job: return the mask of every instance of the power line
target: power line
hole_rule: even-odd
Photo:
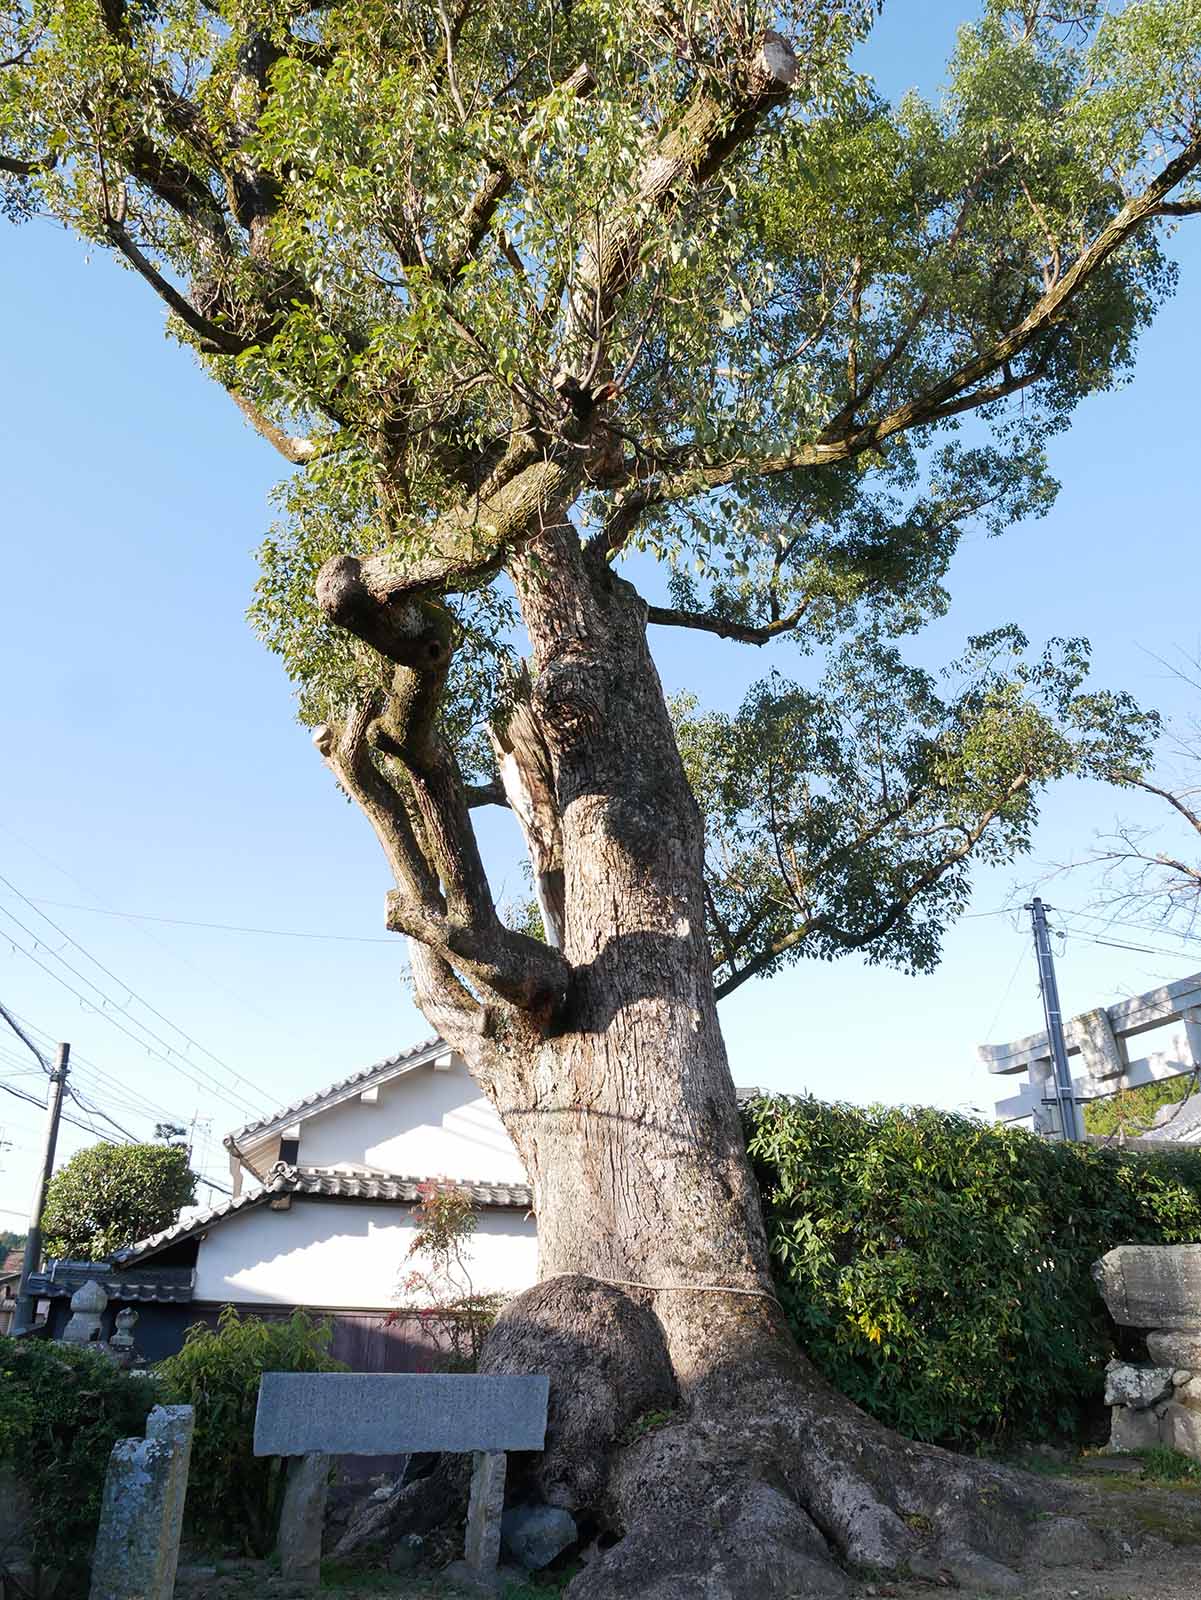
[[[38,1061],[43,1071],[49,1071],[47,1063],[41,1052],[25,1033],[11,1013],[0,1003],[0,1015],[16,1035],[26,1046]]]
[[[80,1068],[96,1079],[100,1089],[110,1103],[124,1108],[134,1115],[146,1117],[150,1120],[178,1120],[174,1111],[163,1106],[99,1066],[89,1058],[73,1051],[72,1063],[77,1077]],[[48,1031],[37,1026],[29,1019],[18,1014],[18,1019],[30,1034],[53,1047],[54,1040]],[[0,1047],[0,1058],[8,1054]],[[18,1059],[8,1055],[8,1059]]]
[[[32,1095],[27,1094],[0,1080],[0,1089],[45,1111],[45,1104]],[[81,1130],[90,1134],[94,1137],[102,1137],[95,1128],[64,1114],[62,1120],[70,1123]]]
[[[1108,939],[1099,936],[1087,929],[1064,927],[1062,930],[1065,936],[1080,939],[1101,946],[1136,953],[1166,956],[1178,959],[1189,956],[1190,952],[1184,951],[1172,951],[1164,948]]]
[[[268,1015],[257,1002],[231,988],[195,961],[136,923],[131,921],[131,930],[163,953],[171,960],[197,974],[215,989],[234,1001],[239,1007],[254,1014],[274,1027],[287,1029],[290,1024],[281,1023],[279,1019]],[[82,891],[89,895],[90,900],[99,902],[99,907],[92,905],[78,905],[81,910],[101,910],[101,914],[114,914],[101,895],[91,886],[18,834],[6,823],[0,821],[0,830],[8,834],[28,851]],[[38,903],[60,904],[60,902],[46,900]]]
[[[197,1071],[205,1074],[207,1082],[195,1077],[169,1055],[182,1053],[131,1015],[126,1007],[118,1003],[58,955],[53,957],[102,997],[104,1005],[98,1006],[9,936],[9,941],[13,949],[25,957],[89,1009],[106,1020],[151,1055],[159,1058],[170,1068],[179,1072],[196,1086],[213,1093],[240,1112],[255,1111],[256,1107],[214,1079],[210,1073],[194,1061],[190,1063]],[[169,1054],[165,1055],[122,1024],[110,1011],[109,1007],[118,1012],[160,1044]],[[9,917],[37,943],[42,942],[10,912],[0,906],[0,912]]]
[[[373,936],[356,936],[240,925],[219,924],[203,921],[129,912],[34,896],[31,904],[47,905],[132,921],[137,921],[248,935],[267,936],[329,942],[347,942],[396,945],[396,939]],[[971,913],[977,916],[1000,915],[1004,912]]]
[[[233,1077],[257,1094],[258,1087],[201,1044],[148,1001],[95,957],[71,935],[38,907],[4,875],[0,873],[0,882],[15,894],[98,969],[121,987],[125,988],[128,994],[152,1014]],[[55,958],[98,993],[104,993],[55,952]],[[37,936],[22,923],[6,908],[0,907],[3,912],[37,942]],[[139,1021],[139,1026],[170,1050],[174,1048]]]
[[[145,1141],[140,1140],[112,1118],[109,1114],[97,1107],[88,1104],[73,1086],[68,1091],[71,1097],[85,1112],[94,1116],[98,1116],[104,1121],[108,1123],[132,1143],[140,1143]]]

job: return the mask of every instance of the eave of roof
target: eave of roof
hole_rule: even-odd
[[[238,1213],[287,1196],[299,1196],[414,1205],[421,1199],[421,1185],[430,1180],[357,1168],[293,1167],[277,1162],[263,1188],[250,1191],[112,1253],[112,1264],[122,1268],[146,1259],[168,1247],[205,1232]],[[532,1190],[527,1184],[485,1183],[472,1180],[450,1180],[465,1190],[478,1207],[531,1210]]]
[[[30,1293],[40,1298],[63,1298],[73,1296],[87,1281],[99,1282],[111,1302],[129,1302],[166,1304],[191,1302],[193,1295],[193,1275],[170,1281],[147,1278],[128,1277],[112,1271],[111,1265],[103,1262],[88,1264],[54,1262],[47,1270],[31,1275],[29,1282]]]
[[[352,1097],[373,1083],[408,1071],[446,1052],[449,1047],[436,1035],[390,1058],[379,1061],[292,1103],[227,1135],[224,1141],[225,1147],[240,1155],[238,1148],[245,1141],[257,1143],[294,1123]]]

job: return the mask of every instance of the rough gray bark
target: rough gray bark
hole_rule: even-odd
[[[846,1567],[926,1572],[1001,1590],[1017,1585],[1011,1568],[1040,1495],[1000,1471],[900,1440],[825,1385],[794,1345],[771,1285],[765,1234],[717,1018],[703,903],[703,826],[680,761],[659,680],[647,649],[645,604],[562,524],[508,561],[533,649],[525,735],[538,740],[546,803],[557,808],[563,876],[565,997],[553,1016],[494,995],[483,1003],[455,977],[456,957],[414,945],[418,996],[432,1021],[463,1054],[494,1102],[530,1173],[539,1227],[541,1284],[507,1308],[485,1351],[486,1371],[549,1371],[553,1394],[546,1453],[525,1467],[526,1490],[569,1509],[608,1543],[568,1589],[573,1600],[750,1596],[844,1593]],[[398,1531],[406,1509],[403,1495],[388,1521]]]

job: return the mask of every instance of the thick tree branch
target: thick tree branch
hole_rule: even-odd
[[[603,367],[599,341],[619,299],[637,275],[648,212],[668,212],[687,194],[712,178],[735,150],[745,144],[768,113],[786,100],[798,75],[799,63],[790,45],[778,32],[766,31],[756,55],[738,66],[731,91],[719,95],[707,83],[667,128],[644,167],[629,203],[618,221],[602,224],[597,244],[588,248],[573,302],[567,341],[568,360],[588,387]]]
[[[478,785],[465,785],[465,791],[468,807],[472,809],[488,805],[495,805],[499,807],[508,808],[509,803],[502,783],[497,779],[486,784]]]
[[[1171,791],[1153,784],[1147,780],[1124,773],[1113,771],[1107,774],[1109,781],[1124,787],[1134,787],[1163,799],[1183,817],[1194,831],[1201,834],[1201,816],[1191,808],[1176,794]]]
[[[693,498],[747,477],[839,464],[878,447],[894,435],[992,402],[1034,382],[1039,372],[1009,375],[1008,365],[1057,324],[1096,271],[1149,220],[1163,214],[1166,195],[1201,165],[1200,137],[1189,144],[1138,196],[1125,203],[1015,328],[910,401],[868,424],[853,428],[838,417],[816,439],[799,443],[787,451],[765,456],[739,455],[720,461],[699,461],[679,471],[655,476],[618,496],[606,527],[609,547],[618,549],[644,511],[660,504]],[[998,371],[1006,374],[1001,383],[988,382]]]
[[[238,355],[255,343],[256,339],[243,337],[221,327],[204,316],[158,271],[138,247],[122,224],[110,218],[105,224],[105,234],[118,250],[151,286],[168,307],[197,337],[204,352],[211,354]]]
[[[647,607],[647,621],[652,624],[679,627],[710,632],[723,638],[759,646],[792,630],[803,620],[810,604],[806,601],[787,615],[767,624],[759,625],[742,623],[715,615],[653,605]]]
[[[420,841],[403,796],[379,769],[372,748],[381,742],[378,703],[369,702],[353,710],[340,731],[325,724],[314,732],[314,741],[343,789],[365,813],[388,859],[396,885],[387,898],[387,926],[431,949],[436,962],[453,965],[471,982],[524,1011],[540,1026],[550,1026],[565,999],[568,971],[563,958],[543,944],[505,928],[496,915],[479,865],[477,874],[463,858],[475,854],[473,835],[469,848],[464,845],[463,829],[470,831],[461,783],[458,806],[439,775],[406,769],[422,824]],[[445,895],[437,879],[443,873]],[[454,993],[466,995],[460,983]]]
[[[38,172],[52,170],[57,163],[57,157],[50,155],[41,158],[25,159],[0,155],[0,172],[23,177],[31,176]]]
[[[413,595],[438,592],[454,587],[468,588],[496,572],[511,548],[561,524],[584,476],[584,449],[569,440],[556,445],[528,436],[520,439],[477,492],[431,525],[417,548],[386,549],[355,562],[355,589],[385,609]],[[348,558],[338,557],[326,564],[318,578],[319,600],[333,621],[341,621],[320,597],[323,591],[343,582]]]
[[[1006,805],[1031,784],[1034,774],[1023,771],[1007,788],[1003,796],[983,813],[970,828],[963,828],[960,844],[918,875],[873,924],[854,932],[841,928],[831,917],[821,914],[810,918],[757,953],[714,988],[715,999],[721,1000],[751,978],[766,970],[781,956],[816,934],[822,934],[845,950],[862,949],[891,932],[917,898],[968,856]]]
[[[464,212],[458,231],[462,240],[449,257],[441,275],[445,281],[452,282],[475,256],[490,231],[499,205],[517,180],[517,171],[511,163],[497,160],[490,168]],[[583,62],[559,86],[559,93],[583,99],[592,93],[596,82],[590,66]]]
[[[307,437],[291,435],[273,423],[242,392],[227,386],[227,391],[253,428],[292,464],[305,464],[337,448],[344,442],[335,436],[315,439]]]

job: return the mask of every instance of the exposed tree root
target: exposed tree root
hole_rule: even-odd
[[[543,1284],[511,1305],[488,1348],[488,1371],[549,1371],[554,1395],[545,1455],[531,1459],[514,1481],[518,1491],[568,1507],[602,1529],[614,1542],[596,1556],[566,1590],[570,1600],[739,1600],[846,1593],[851,1571],[903,1572],[969,1585],[978,1591],[1013,1592],[1022,1587],[1016,1571],[1034,1516],[1054,1503],[1054,1492],[1039,1480],[903,1439],[870,1419],[825,1384],[804,1358],[781,1343],[766,1360],[761,1347],[710,1368],[677,1399],[661,1329],[654,1313],[615,1290],[580,1277]]]

